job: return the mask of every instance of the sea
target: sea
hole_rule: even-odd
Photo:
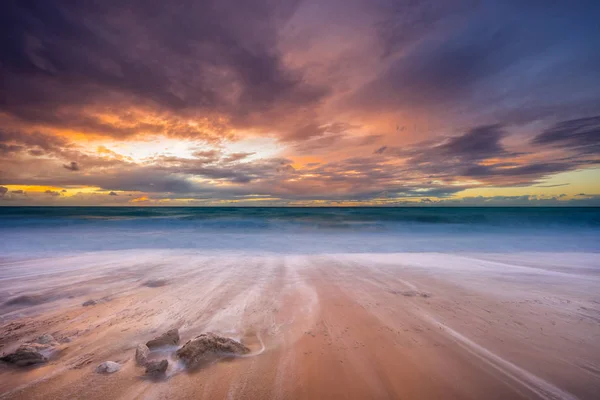
[[[194,249],[210,252],[244,252],[299,254],[345,253],[457,252],[600,252],[600,208],[570,208],[432,207],[324,207],[320,208],[262,207],[0,207],[0,257],[28,257],[108,250],[143,249]]]

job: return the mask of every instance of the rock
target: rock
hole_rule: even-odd
[[[21,295],[16,297],[12,298],[5,302],[5,305],[12,305],[31,306],[38,305],[44,303],[48,300],[48,296],[38,295]]]
[[[155,377],[159,376],[164,375],[168,367],[168,360],[164,359],[160,361],[153,361],[148,363],[146,367],[146,372],[145,370],[146,375]]]
[[[396,294],[401,294],[402,296],[409,297],[413,297],[417,296],[419,297],[428,298],[432,296],[428,293],[418,291],[414,290],[405,290],[407,291],[395,292],[393,293]]]
[[[192,367],[196,366],[204,360],[217,358],[221,356],[246,354],[250,352],[250,349],[235,340],[217,335],[213,333],[208,333],[200,335],[189,341],[176,352],[176,355],[188,366]]]
[[[159,287],[165,286],[168,284],[168,280],[166,279],[152,279],[154,280],[149,280],[143,283],[143,286],[154,288]]]
[[[139,344],[136,348],[135,358],[138,365],[142,366],[146,365],[148,361],[149,349],[145,344]]]
[[[38,349],[33,346],[29,345],[22,345],[13,353],[4,356],[0,358],[3,361],[21,367],[44,363],[48,361],[47,357],[40,353]]]
[[[173,329],[154,339],[147,342],[146,345],[149,349],[163,346],[174,345],[178,345],[180,340],[179,335],[177,329]]]
[[[120,370],[121,366],[120,364],[112,361],[106,361],[97,366],[96,371],[96,372],[110,374],[116,372]]]
[[[43,344],[50,344],[54,342],[55,342],[55,340],[53,336],[49,334],[44,334],[36,339],[36,343]]]
[[[82,306],[86,307],[88,306],[92,306],[97,304],[97,301],[96,301],[92,299],[88,300],[83,303],[82,302]]]

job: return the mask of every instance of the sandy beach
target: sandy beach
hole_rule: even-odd
[[[291,255],[221,254],[191,251],[131,250],[93,253],[28,260],[4,260],[0,268],[0,293],[2,305],[0,344],[3,354],[48,333],[55,339],[45,364],[21,369],[4,363],[0,368],[0,397],[15,399],[184,399],[188,398],[309,399],[321,398],[488,399],[596,399],[600,394],[600,303],[598,257],[591,253],[459,254],[423,253]],[[190,371],[174,355],[177,346],[151,351],[151,358],[170,360],[164,379],[148,379],[135,361],[135,347],[173,328],[179,329],[181,344],[203,332],[213,332],[242,342],[252,350],[248,355],[217,360]],[[108,360],[121,364],[121,370],[112,374],[98,374],[95,367]],[[97,304],[83,306],[90,299]]]

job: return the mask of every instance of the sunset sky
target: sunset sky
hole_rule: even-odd
[[[5,0],[0,3],[0,205],[432,205],[600,205],[600,1],[504,0],[294,0],[177,0],[169,1],[147,0]]]

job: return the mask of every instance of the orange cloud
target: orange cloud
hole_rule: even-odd
[[[130,201],[133,203],[146,202],[150,200],[148,196],[140,196],[142,197],[135,198]]]

